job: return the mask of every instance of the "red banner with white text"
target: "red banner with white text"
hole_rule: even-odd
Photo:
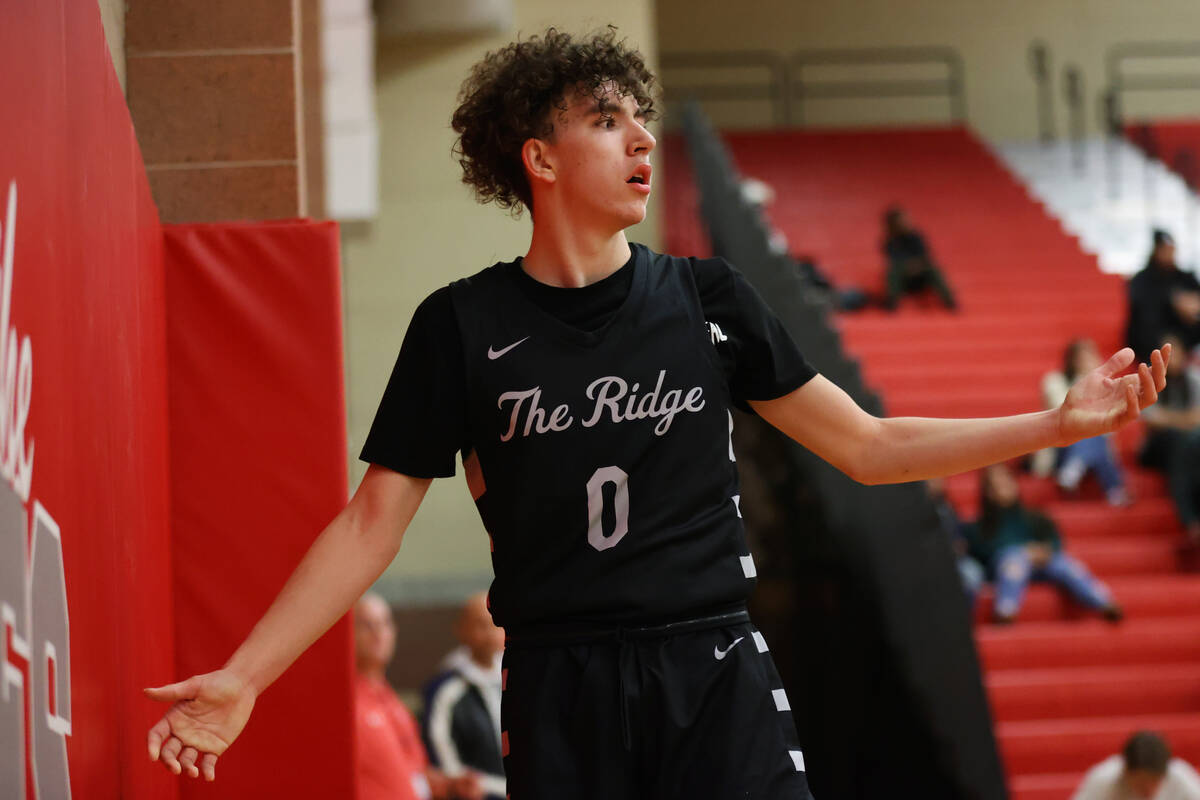
[[[95,0],[25,0],[4,3],[0,16],[0,796],[7,798],[173,798],[178,780],[146,763],[145,731],[160,712],[139,691],[173,672],[174,652],[167,507],[166,376],[161,232],[124,99],[115,76]]]

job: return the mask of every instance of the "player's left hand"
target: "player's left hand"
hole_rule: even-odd
[[[1153,404],[1166,384],[1166,362],[1171,356],[1171,346],[1168,344],[1152,352],[1150,364],[1139,364],[1135,372],[1119,377],[1134,361],[1134,352],[1129,348],[1121,349],[1105,363],[1077,381],[1058,410],[1059,420],[1060,446],[1114,431],[1137,418],[1142,410]]]

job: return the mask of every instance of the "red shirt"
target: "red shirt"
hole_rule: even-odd
[[[429,796],[425,773],[428,761],[416,721],[387,683],[359,676],[355,680],[358,800],[423,800]]]

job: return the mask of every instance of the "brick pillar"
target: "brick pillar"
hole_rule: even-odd
[[[129,0],[126,22],[127,97],[159,215],[166,222],[270,219],[321,215],[323,190],[320,133],[319,17],[317,0]]]

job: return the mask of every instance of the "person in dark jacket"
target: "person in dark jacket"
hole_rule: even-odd
[[[883,248],[888,261],[886,276],[887,287],[884,307],[894,310],[903,294],[920,292],[930,289],[935,291],[948,309],[957,309],[957,302],[940,268],[936,266],[923,236],[909,222],[906,212],[898,207],[891,207],[884,214],[885,237]]]
[[[1119,621],[1124,614],[1106,586],[1092,575],[1082,563],[1064,552],[1060,535],[1053,521],[1044,514],[1024,507],[1020,499],[1018,482],[1009,468],[1002,463],[984,469],[981,474],[981,514],[979,520],[965,529],[970,554],[986,566],[993,579],[995,591],[993,618],[997,623],[1007,623],[1014,620],[1020,608],[1026,587],[1031,579],[1047,581],[1065,589],[1080,603],[1103,614],[1109,621]]]
[[[955,556],[957,566],[969,606],[973,608],[978,594],[986,580],[985,570],[981,564],[968,554],[968,543],[963,532],[963,524],[948,497],[946,487],[945,479],[937,478],[925,481],[927,492],[933,504],[938,517],[939,526],[950,543]]]
[[[481,593],[470,597],[460,616],[456,630],[461,646],[449,654],[443,664],[444,670],[426,686],[423,731],[431,762],[450,776],[473,773],[488,800],[503,800],[507,793],[502,757],[500,708],[502,685],[500,662],[504,646],[504,631],[494,625],[487,607],[485,594]]]
[[[1160,398],[1161,407],[1145,417],[1147,432],[1140,455],[1141,465],[1164,471],[1179,520],[1185,531],[1185,545],[1193,550],[1200,545],[1200,390],[1197,386],[1195,374],[1188,368],[1188,353],[1177,338],[1167,337],[1177,349],[1168,361],[1167,371],[1174,381],[1169,390],[1165,389]]]
[[[1193,273],[1178,269],[1175,258],[1175,242],[1167,231],[1159,229],[1153,232],[1153,249],[1146,266],[1129,281],[1127,343],[1139,357],[1152,351],[1165,336],[1173,335],[1181,339],[1188,350],[1200,342],[1200,282]]]

